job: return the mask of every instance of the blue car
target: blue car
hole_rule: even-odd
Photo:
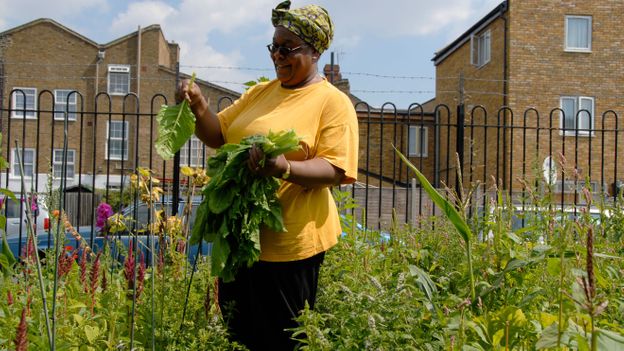
[[[92,246],[93,251],[97,252],[107,245],[111,248],[113,254],[118,260],[122,261],[131,241],[137,245],[139,250],[143,252],[148,264],[151,260],[152,255],[151,246],[154,239],[154,249],[157,254],[159,246],[158,237],[147,233],[144,229],[148,227],[148,222],[151,218],[149,208],[143,203],[139,201],[138,206],[131,205],[120,211],[126,220],[125,224],[128,230],[114,235],[105,236],[94,226],[84,226],[76,229],[81,238],[85,240],[88,245]],[[48,249],[55,249],[54,239],[51,228],[44,231],[37,231],[39,257],[44,257]],[[7,240],[10,250],[16,258],[21,256],[27,241],[27,234],[21,236],[10,236]],[[189,261],[193,264],[200,248],[203,256],[210,255],[211,244],[204,242],[190,246],[188,253]],[[171,215],[172,202],[167,197],[163,201],[157,203],[156,208],[165,210],[167,215]],[[68,230],[65,234],[64,244],[77,248],[80,244]],[[190,218],[190,225],[192,229],[197,207],[201,203],[201,198],[195,197],[192,202],[192,210]],[[185,203],[182,198],[178,208],[179,215],[183,211]],[[56,222],[51,220],[50,227],[54,226]],[[134,231],[138,235],[131,235]]]

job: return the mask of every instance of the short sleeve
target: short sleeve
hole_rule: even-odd
[[[324,107],[318,136],[316,157],[322,158],[326,160],[336,167],[345,171],[345,177],[342,182],[344,184],[349,184],[357,181],[358,153],[359,134],[358,129],[357,116],[353,105],[346,95],[341,92],[337,91],[327,101]]]
[[[259,85],[255,85],[250,88],[246,91],[236,100],[232,104],[221,111],[217,115],[220,125],[222,134],[225,142],[228,142],[226,135],[228,129],[234,120],[246,107],[255,94],[255,92]]]

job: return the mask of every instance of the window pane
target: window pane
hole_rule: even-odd
[[[24,164],[32,164],[34,157],[34,152],[33,152],[30,150],[25,150],[23,155],[19,154],[22,156],[22,160]]]
[[[575,99],[571,98],[561,98],[561,107],[564,113],[564,117],[563,126],[566,129],[575,129],[575,122],[574,124],[576,110],[575,105]]]
[[[109,72],[109,93],[114,94],[127,94],[129,91],[129,73],[117,72]]]
[[[427,131],[426,127],[416,126],[411,126],[409,130],[409,156],[426,156],[426,135]]]
[[[589,131],[593,125],[591,123],[593,111],[593,100],[585,98],[580,98],[580,102],[579,125],[579,129],[582,130]],[[586,110],[588,111],[581,111]]]
[[[13,94],[13,110],[14,108],[13,116],[24,118],[24,108],[26,111],[26,117],[32,118],[36,116],[34,111],[36,107],[35,101],[36,97],[36,89],[32,88],[16,88],[16,90]]]
[[[585,18],[568,18],[568,28],[567,47],[574,48],[585,48],[589,49],[589,34],[590,30],[589,25],[589,19]]]

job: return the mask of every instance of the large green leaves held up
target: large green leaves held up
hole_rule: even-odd
[[[271,132],[266,136],[256,135],[242,139],[240,144],[226,144],[219,148],[214,156],[209,159],[207,173],[211,178],[203,191],[204,199],[198,208],[190,242],[194,244],[204,240],[213,244],[211,254],[211,266],[212,274],[220,277],[227,282],[233,280],[238,268],[249,267],[260,258],[260,228],[265,226],[277,232],[287,231],[283,224],[281,206],[276,195],[281,182],[275,178],[257,176],[249,171],[247,163],[250,148],[255,144],[261,147],[266,157],[270,158],[299,149],[299,139],[292,130],[275,133]]]
[[[158,136],[155,143],[155,147],[158,154],[165,160],[171,159],[174,155],[191,137],[195,130],[195,123],[196,119],[191,109],[187,100],[185,99],[180,104],[169,106],[163,104],[157,116],[158,132]],[[195,75],[193,73],[189,86],[195,81]]]

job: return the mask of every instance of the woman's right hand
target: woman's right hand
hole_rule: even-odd
[[[184,100],[188,101],[191,107],[192,107],[198,103],[203,99],[203,94],[202,96],[201,90],[198,85],[194,83],[191,85],[189,85],[191,79],[182,79],[178,85],[177,90],[175,96],[177,104]]]

